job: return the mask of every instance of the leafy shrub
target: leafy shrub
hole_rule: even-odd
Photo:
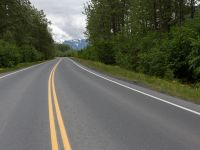
[[[161,35],[160,33],[156,32],[150,32],[146,34],[147,35],[143,37],[139,40],[136,42],[139,42],[138,47],[140,50],[141,51],[147,51],[151,49],[160,44],[161,40],[162,37],[163,39],[164,34]]]
[[[188,81],[192,80],[192,73],[189,66],[189,57],[192,50],[193,49],[192,44],[192,39],[195,39],[197,35],[192,29],[183,27],[181,28],[174,28],[171,33],[171,38],[168,46],[169,62],[170,68],[173,70],[175,77],[180,79],[184,81]]]
[[[127,53],[123,53],[122,51],[118,51],[116,54],[115,58],[116,60],[117,65],[121,66],[122,67],[127,69],[131,69],[132,67],[131,55]]]
[[[97,52],[94,47],[95,46],[90,46],[85,49],[78,52],[78,57],[80,58],[92,60],[98,60]]]
[[[10,43],[0,40],[0,67],[13,67],[17,65],[18,63],[31,62],[42,60],[44,58],[43,54],[35,49],[34,47],[26,45],[26,46],[17,47],[15,44]]]
[[[21,62],[32,62],[40,60],[44,59],[43,58],[43,56],[41,52],[37,51],[34,47],[27,45],[20,47]]]
[[[138,65],[138,57],[139,47],[137,39],[133,38],[131,38],[131,39],[126,36],[122,36],[118,35],[114,42],[114,48],[116,52],[115,55],[115,60],[117,65],[119,65],[119,66],[127,69],[136,70],[136,68]]]
[[[15,44],[11,44],[3,41],[0,41],[0,67],[12,67],[16,65],[20,62],[20,56],[19,49],[17,48]]]
[[[117,64],[118,65],[123,68],[132,70],[136,70],[138,66],[138,49],[129,49],[131,50],[127,49],[129,50],[123,50],[125,51],[120,50],[116,52],[115,60]]]
[[[199,82],[200,80],[200,37],[196,38],[198,39],[193,39],[192,42],[192,50],[189,56],[188,55],[189,63],[189,68],[192,72],[194,80],[196,80],[196,82]]]
[[[158,48],[153,48],[146,52],[142,53],[139,54],[139,64],[138,69],[139,71],[149,75],[164,77],[167,69],[167,60],[166,53]]]
[[[108,41],[102,40],[103,41],[98,41],[100,42],[96,43],[95,47],[99,61],[100,61],[106,64],[114,64],[115,62],[115,54],[114,45],[112,41]]]
[[[69,50],[71,51],[68,51],[64,53],[64,57],[78,57],[78,55],[77,51],[73,50]]]

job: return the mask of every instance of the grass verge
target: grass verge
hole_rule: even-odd
[[[36,61],[38,62],[25,63],[21,63],[16,66],[9,68],[0,68],[0,74],[3,73],[5,73],[15,71],[19,69],[20,69],[32,66],[33,65],[35,65],[43,62],[45,61]]]
[[[144,85],[154,90],[171,95],[171,96],[175,96],[186,100],[191,101],[195,103],[200,104],[200,88],[194,88],[189,85],[186,85],[174,80],[175,81],[170,81],[162,79],[156,77],[148,76],[144,74],[138,73],[124,69],[123,69],[118,66],[106,65],[102,63],[88,60],[85,60],[77,58],[72,58],[76,61],[92,69],[94,69],[106,74],[125,80],[133,81]]]

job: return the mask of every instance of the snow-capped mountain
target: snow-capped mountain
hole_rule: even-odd
[[[80,50],[86,48],[88,45],[88,41],[85,39],[76,39],[74,40],[67,40],[62,43],[68,45],[73,49],[78,50]]]

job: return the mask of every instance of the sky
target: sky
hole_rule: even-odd
[[[52,31],[53,37],[56,42],[60,42],[60,43],[66,40],[79,39],[85,38],[84,34],[85,30],[86,22],[86,16],[81,13],[84,11],[84,4],[89,0],[30,0],[33,5],[40,10],[44,10],[45,13],[47,17],[51,22],[50,29],[51,27]]]

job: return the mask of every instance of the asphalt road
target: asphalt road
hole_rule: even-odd
[[[187,102],[123,81],[90,70],[77,64],[66,58],[62,58],[47,62],[12,74],[7,76],[0,76],[0,150],[48,150],[52,149],[79,150],[200,150],[200,106]]]

